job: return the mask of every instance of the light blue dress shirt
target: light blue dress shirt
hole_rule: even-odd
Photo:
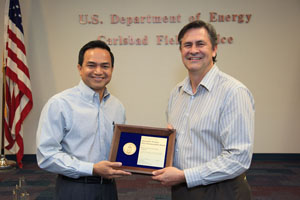
[[[113,133],[114,124],[121,124],[125,123],[125,111],[124,107],[119,100],[110,94],[105,89],[104,97],[100,103],[99,94],[95,92],[90,88],[81,80],[78,86],[66,90],[50,98],[42,110],[37,131],[37,158],[38,164],[41,168],[51,172],[75,178],[82,176],[88,176],[92,175],[93,169],[93,164],[103,160],[108,160]]]
[[[198,86],[197,92],[193,95],[189,77],[179,84],[172,90],[169,100],[167,112],[168,123],[172,125],[176,130],[176,138],[174,162],[174,166],[184,171],[188,188],[200,185],[207,185],[236,177],[246,171],[250,167],[253,151],[254,129],[254,100],[249,90],[241,83],[230,76],[220,71],[215,64],[212,69],[205,76]]]

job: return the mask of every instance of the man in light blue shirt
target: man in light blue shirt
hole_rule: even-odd
[[[243,84],[232,77],[220,71],[216,64],[217,48],[217,35],[213,26],[200,20],[189,23],[179,32],[178,38],[183,63],[188,71],[188,77],[174,88],[171,93],[168,106],[167,113],[169,128],[176,128],[176,134],[174,167],[170,167],[159,170],[153,172],[153,179],[160,181],[165,185],[172,186],[172,199],[177,200],[181,199],[238,200],[247,200],[252,198],[250,188],[246,180],[244,172],[250,167],[253,151],[254,129],[254,100],[252,94]]]
[[[42,110],[37,132],[37,159],[39,167],[48,171],[58,174],[56,185],[56,199],[76,199],[80,200],[107,199],[117,199],[117,195],[116,186],[113,178],[130,175],[129,172],[113,169],[122,165],[122,163],[108,161],[110,146],[112,140],[114,125],[116,123],[120,124],[125,123],[125,109],[119,100],[108,92],[106,86],[111,80],[114,64],[114,57],[108,45],[99,40],[95,40],[88,43],[82,47],[79,53],[78,64],[78,68],[82,81],[76,86],[66,90],[51,97]]]

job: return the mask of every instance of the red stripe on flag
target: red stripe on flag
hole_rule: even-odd
[[[10,30],[8,26],[7,34],[8,32],[8,37],[12,40],[23,53],[25,55],[26,55],[26,51],[25,47],[23,43],[11,29]]]
[[[4,128],[6,139],[8,143],[8,146],[7,144],[6,149],[9,149],[13,147],[15,141],[14,140],[12,137],[12,135],[9,128],[8,124],[5,122],[4,124]]]
[[[16,141],[19,147],[19,150],[16,155],[18,165],[21,169],[23,167],[22,160],[24,153],[24,148],[23,139],[21,135],[20,136],[19,132],[17,132],[16,137]]]
[[[23,62],[23,61],[19,59],[16,53],[8,47],[7,48],[8,57],[15,62],[18,68],[25,73],[27,77],[30,78],[29,71],[27,67]],[[11,66],[6,66],[9,67]]]
[[[6,76],[10,78],[13,82],[17,83],[20,90],[21,91],[31,100],[32,100],[32,94],[30,88],[27,87],[22,80],[19,80],[18,75],[13,71],[9,68],[6,68]]]

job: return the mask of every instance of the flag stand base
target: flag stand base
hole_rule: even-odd
[[[4,170],[11,169],[15,167],[16,167],[16,162],[11,160],[7,160],[5,157],[5,155],[1,154],[0,159],[0,170]]]

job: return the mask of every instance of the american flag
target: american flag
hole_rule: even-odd
[[[5,105],[3,113],[4,117],[5,148],[11,152],[16,154],[17,162],[19,167],[22,168],[22,160],[24,152],[22,125],[25,119],[32,108],[33,105],[29,71],[27,65],[25,45],[24,42],[24,37],[21,14],[20,5],[18,0],[6,0],[5,9],[4,40],[5,46],[3,63],[4,69],[4,87]]]

